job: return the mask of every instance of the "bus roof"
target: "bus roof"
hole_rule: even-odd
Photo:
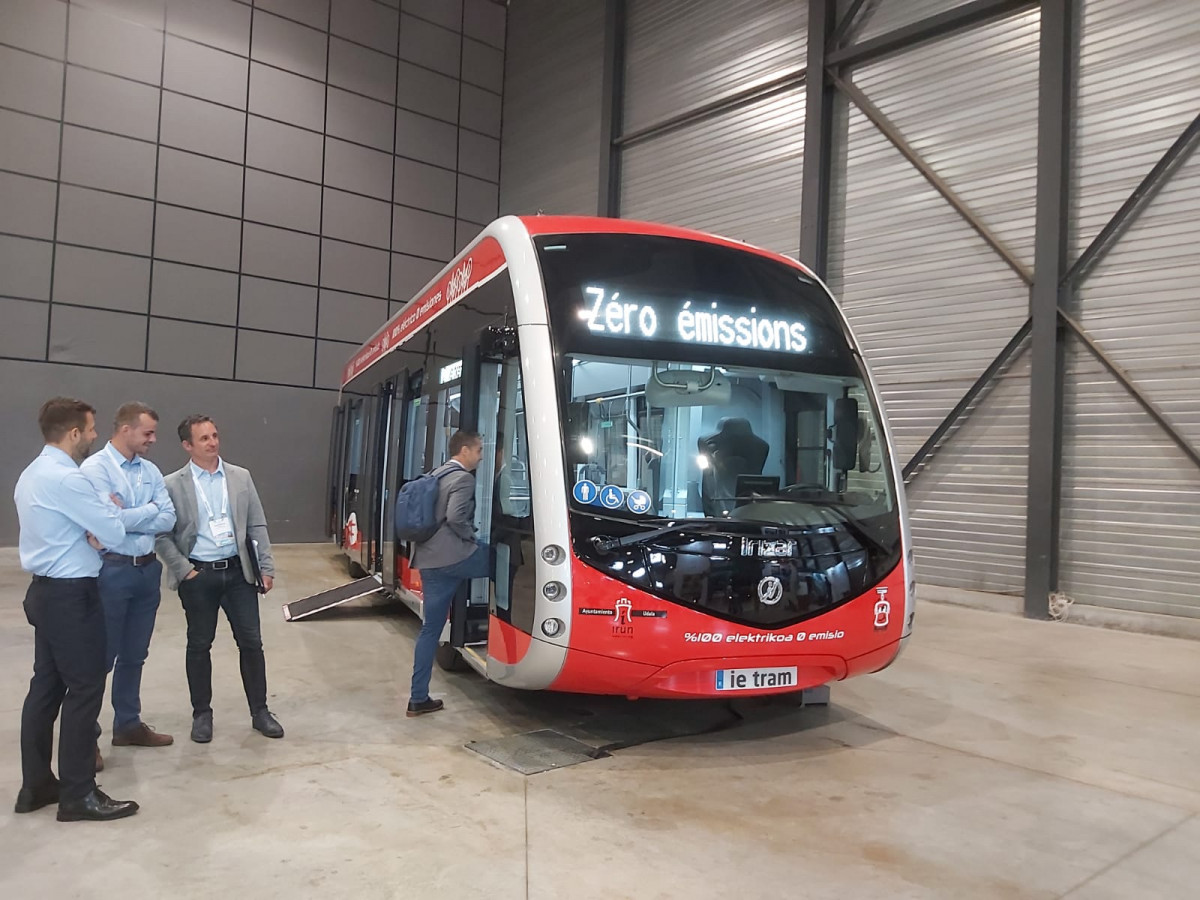
[[[531,215],[518,217],[530,236],[609,233],[657,236],[699,241],[733,248],[765,257],[796,267],[811,277],[817,277],[808,267],[792,258],[739,241],[695,230],[669,225],[626,219],[586,216]],[[454,257],[437,276],[372,334],[353,354],[344,367],[341,382],[343,388],[372,366],[394,346],[384,335],[397,331],[397,325],[410,311],[412,304],[440,289],[442,283],[453,277],[454,271],[461,260],[478,249],[478,244],[473,243]],[[504,265],[502,257],[495,261],[497,267]],[[477,278],[485,274],[482,270],[475,273]]]

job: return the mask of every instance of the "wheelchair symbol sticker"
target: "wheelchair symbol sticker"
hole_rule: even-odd
[[[616,509],[623,505],[624,501],[624,496],[622,490],[618,487],[611,485],[607,485],[600,491],[600,501],[603,506],[608,509]]]
[[[577,502],[585,504],[591,504],[595,502],[597,497],[598,489],[597,485],[589,480],[584,479],[576,482],[572,490],[572,496]]]
[[[627,499],[627,505],[630,510],[635,513],[645,513],[650,509],[651,503],[650,495],[646,491],[640,490],[635,490],[630,493]]]

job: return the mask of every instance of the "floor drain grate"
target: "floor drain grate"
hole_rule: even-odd
[[[556,731],[547,729],[499,738],[470,742],[465,747],[506,767],[526,775],[535,774],[609,756],[606,752]]]

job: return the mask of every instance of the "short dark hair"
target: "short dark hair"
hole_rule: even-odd
[[[206,415],[194,414],[185,418],[178,426],[178,435],[181,442],[186,442],[191,443],[192,433],[192,429],[196,425],[208,422],[211,423],[212,419]]]
[[[87,428],[87,413],[95,414],[95,408],[83,401],[59,396],[46,401],[39,410],[38,423],[44,440],[49,443],[57,443],[64,439],[69,432],[76,428],[83,430]]]
[[[448,453],[451,458],[455,457],[465,448],[478,441],[482,441],[482,437],[478,432],[463,430],[458,430],[450,437],[448,448]]]
[[[114,419],[114,432],[125,426],[136,427],[139,423],[142,415],[147,415],[158,423],[159,417],[155,410],[146,404],[138,401],[131,401],[120,406],[116,412]]]

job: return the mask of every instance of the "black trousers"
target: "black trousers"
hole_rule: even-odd
[[[224,610],[238,648],[242,681],[251,714],[267,708],[267,693],[265,657],[262,646],[257,589],[245,581],[240,565],[235,558],[227,568],[219,570],[205,568],[195,577],[179,583],[179,594],[187,620],[187,641],[185,662],[193,714],[211,712],[212,680],[211,646],[215,637],[219,611]]]
[[[59,752],[60,798],[73,800],[84,797],[95,788],[95,755],[97,719],[102,707],[106,681],[106,643],[105,620],[96,578],[50,579],[35,577],[23,601],[27,620],[34,628],[35,644],[33,677],[22,709],[21,742],[23,785],[32,788],[40,787],[53,777],[51,769],[54,724],[60,713]]]

